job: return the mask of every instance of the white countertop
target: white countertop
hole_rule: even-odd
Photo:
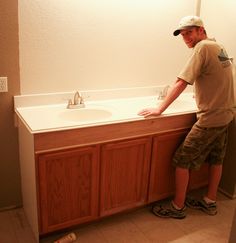
[[[157,99],[157,95],[153,96],[153,92],[146,92],[147,96],[140,96],[134,95],[130,98],[124,97],[113,99],[102,99],[100,94],[99,98],[85,100],[85,108],[67,109],[67,101],[68,97],[72,98],[73,92],[69,93],[51,94],[46,94],[47,100],[44,96],[38,95],[15,96],[15,111],[17,115],[26,126],[31,133],[37,133],[54,131],[79,128],[81,127],[96,126],[106,124],[116,123],[146,119],[136,114],[142,109],[149,107],[156,107],[157,103],[162,101]],[[192,93],[182,93],[160,117],[174,115],[184,113],[195,112],[197,108],[193,98]],[[86,112],[89,116],[83,116]],[[63,99],[63,103],[58,103],[62,101]]]

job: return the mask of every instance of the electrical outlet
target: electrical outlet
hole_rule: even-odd
[[[8,92],[7,77],[0,77],[0,92]]]

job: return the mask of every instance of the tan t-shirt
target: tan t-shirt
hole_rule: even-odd
[[[216,127],[228,124],[233,118],[234,95],[233,86],[232,64],[228,57],[224,47],[215,42],[214,40],[208,39],[200,41],[194,48],[193,52],[183,69],[178,76],[179,78],[184,80],[190,84],[195,84],[195,98],[198,109],[197,116],[199,125],[205,127]]]

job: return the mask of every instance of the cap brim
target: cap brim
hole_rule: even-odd
[[[190,29],[188,28],[197,27],[202,27],[204,26],[196,25],[193,25],[189,26],[184,26],[174,31],[173,34],[174,36],[178,36],[180,34],[181,30]]]
[[[174,36],[178,36],[180,33],[180,29],[178,29],[174,31],[173,34]]]

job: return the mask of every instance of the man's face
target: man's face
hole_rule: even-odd
[[[201,36],[202,30],[200,27],[190,27],[188,28],[180,31],[180,33],[185,43],[189,48],[193,48],[198,42],[202,40],[202,34]]]

